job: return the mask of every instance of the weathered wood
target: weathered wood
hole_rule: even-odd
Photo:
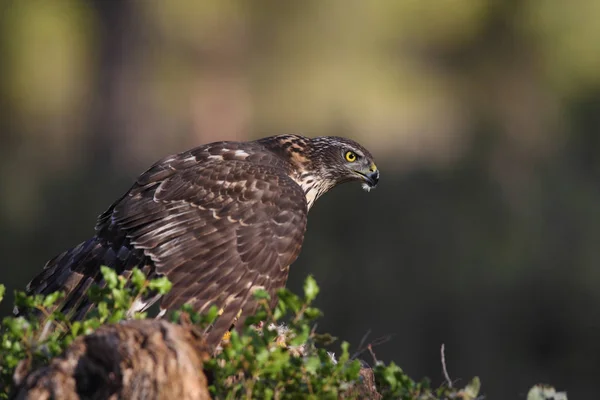
[[[135,320],[101,327],[95,333],[76,339],[61,356],[52,360],[49,365],[16,377],[18,386],[13,396],[16,399],[158,399],[210,399],[206,377],[203,371],[203,361],[210,357],[204,341],[191,325],[180,326],[160,320]]]

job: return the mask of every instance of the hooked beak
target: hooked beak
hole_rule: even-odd
[[[380,174],[375,164],[372,164],[370,168],[366,170],[361,171],[357,171],[361,176],[364,182],[363,184],[363,188],[368,191],[375,188],[379,181]]]

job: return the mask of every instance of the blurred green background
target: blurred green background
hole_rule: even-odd
[[[303,253],[292,269],[289,286],[298,291],[306,274],[313,273],[323,290],[318,303],[326,312],[319,328],[357,344],[369,329],[372,339],[394,333],[392,340],[374,349],[379,358],[395,361],[414,377],[430,376],[436,385],[442,382],[439,348],[445,342],[447,366],[452,378],[480,376],[488,399],[524,398],[530,385],[548,381],[575,398],[596,398],[600,368],[600,39],[600,2],[594,0],[558,1],[526,0],[488,1],[475,0],[397,1],[322,0],[294,1],[174,0],[1,0],[0,9],[0,279],[10,290],[22,289],[49,258],[91,236],[96,217],[127,189],[135,177],[160,157],[210,141],[250,139],[280,133],[347,136],[363,143],[375,156],[383,176],[379,188],[367,196],[358,185],[345,185],[324,196],[311,211]],[[0,309],[2,316],[11,310],[7,301]]]

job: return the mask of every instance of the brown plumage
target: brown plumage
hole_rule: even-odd
[[[93,238],[49,261],[42,272],[26,287],[29,293],[48,294],[58,290],[66,291],[67,296],[61,307],[75,318],[81,318],[94,306],[86,300],[85,293],[93,283],[101,283],[100,266],[106,265],[127,277],[137,265],[149,276],[166,276],[173,284],[172,291],[161,300],[161,308],[170,309],[188,303],[201,312],[213,304],[223,310],[206,341],[213,347],[235,321],[240,311],[239,323],[256,310],[257,305],[252,295],[257,288],[264,288],[274,299],[276,290],[285,286],[290,264],[294,262],[300,251],[306,227],[307,212],[317,198],[337,184],[353,180],[362,182],[365,190],[376,186],[379,175],[370,153],[356,142],[339,137],[322,137],[311,139],[296,135],[280,135],[249,142],[220,142],[208,144],[162,159],[140,176],[130,190],[99,217]],[[136,309],[146,309],[159,298],[155,297],[136,305]]]

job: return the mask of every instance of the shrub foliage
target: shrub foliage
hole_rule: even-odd
[[[218,354],[206,362],[205,371],[210,378],[210,392],[214,399],[294,399],[298,398],[317,399],[355,398],[361,396],[360,387],[363,383],[365,363],[350,355],[350,345],[343,341],[338,347],[337,355],[326,350],[336,340],[332,336],[315,332],[315,322],[323,313],[312,305],[319,291],[316,281],[310,276],[305,280],[303,296],[299,296],[286,289],[278,291],[278,303],[274,311],[268,307],[269,295],[263,291],[255,293],[261,304],[256,316],[248,319],[241,332],[233,330],[222,346]],[[78,336],[88,334],[103,324],[116,323],[127,318],[146,318],[146,313],[127,314],[131,304],[138,298],[153,293],[167,294],[171,285],[166,278],[148,280],[141,271],[135,269],[129,281],[103,266],[103,285],[93,287],[88,295],[97,306],[87,315],[85,320],[72,322],[67,316],[56,310],[63,295],[59,292],[46,296],[27,296],[21,292],[15,292],[15,304],[20,310],[29,309],[27,316],[7,317],[2,320],[0,351],[0,398],[7,398],[12,387],[12,378],[15,370],[25,364],[27,369],[35,369],[63,351]],[[479,383],[477,379],[464,389],[459,390],[446,387],[432,388],[427,380],[413,381],[394,363],[386,364],[372,359],[372,370],[378,394],[384,399],[475,399],[478,395]],[[201,316],[187,307],[183,307],[170,315],[171,322],[178,323],[183,318],[196,324],[202,329],[207,329],[219,313],[213,308]],[[46,316],[45,322],[39,323],[39,314]],[[4,294],[4,287],[0,286],[0,302]],[[46,329],[49,322],[55,329]]]

